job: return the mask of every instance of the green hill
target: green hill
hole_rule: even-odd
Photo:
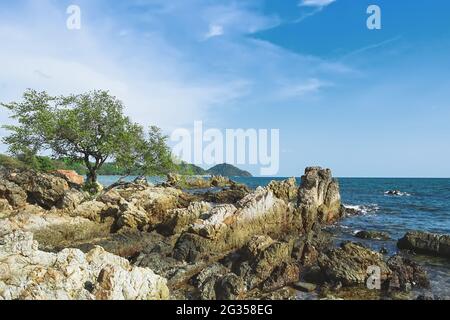
[[[237,177],[235,176],[244,177],[252,177],[252,175],[248,172],[240,169],[232,165],[226,164],[220,164],[213,167],[206,171],[208,174],[215,175],[219,175],[227,177]]]
[[[32,161],[25,161],[19,158],[11,157],[6,155],[0,154],[0,167],[10,168],[11,169],[30,168],[41,171],[50,171],[60,169],[73,170],[82,175],[85,175],[87,170],[82,163],[69,161],[62,159],[55,160],[44,156],[37,156],[32,159]],[[216,165],[208,170],[205,170],[196,165],[184,162],[176,165],[175,171],[182,175],[221,175],[227,177],[239,176],[242,177],[249,177],[253,176],[249,172],[241,170],[233,165],[225,164]],[[104,164],[102,168],[98,172],[99,175],[126,175],[125,170],[113,162],[109,162]],[[131,171],[131,175],[138,174]]]

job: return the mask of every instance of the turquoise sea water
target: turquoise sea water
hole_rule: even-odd
[[[347,207],[358,209],[360,214],[346,218],[330,228],[335,236],[336,242],[347,240],[362,242],[373,249],[378,250],[384,247],[388,249],[390,255],[396,252],[396,241],[408,231],[415,230],[450,234],[450,179],[383,178],[339,178],[342,200],[343,204]],[[417,256],[413,258],[424,265],[430,276],[434,293],[442,297],[450,298],[450,261],[442,259],[422,256]],[[354,234],[361,230],[376,230],[388,232],[393,240],[387,241],[375,241],[355,239]],[[232,180],[245,184],[251,188],[255,188],[259,186],[265,186],[272,180],[284,180],[284,178],[236,177]],[[117,181],[118,177],[107,176],[99,179],[102,184],[107,185]],[[389,196],[384,193],[389,190],[398,190],[402,192],[403,196]],[[155,178],[148,178],[153,182],[159,182],[163,179]]]

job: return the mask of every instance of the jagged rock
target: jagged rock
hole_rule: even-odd
[[[249,241],[252,236],[260,234],[276,233],[283,234],[286,229],[295,227],[289,214],[290,210],[287,204],[282,200],[275,197],[271,191],[265,188],[258,188],[256,191],[246,196],[234,206],[232,205],[220,205],[214,208],[207,214],[205,214],[205,219],[197,222],[185,233],[179,239],[174,250],[174,255],[182,259],[186,258],[187,253],[191,258],[202,253],[221,252],[239,248]]]
[[[418,231],[414,231],[412,232],[408,232],[403,238],[399,240],[397,245],[399,249],[406,250],[413,250],[414,252],[431,255],[440,256],[446,258],[450,258],[450,235],[445,235],[435,234]]]
[[[7,200],[9,205],[13,207],[21,207],[25,205],[27,200],[27,195],[25,191],[20,187],[16,184],[7,180],[0,176],[0,198]]]
[[[281,265],[281,264],[290,260],[291,252],[291,245],[288,243],[278,241],[271,244],[266,248],[258,252],[256,256],[250,262],[253,268],[257,275],[261,278],[267,278],[271,274],[275,267]]]
[[[301,179],[301,184],[298,193],[298,206],[303,220],[303,224],[306,231],[312,229],[315,223],[329,223],[334,222],[343,216],[344,212],[340,199],[339,186],[337,180],[333,179],[331,174],[331,170],[318,167],[311,167],[305,169],[305,174]]]
[[[167,221],[163,222],[161,226],[160,225],[160,230],[166,234],[172,235],[179,234],[184,231],[192,224],[203,214],[211,210],[211,204],[204,202],[192,202],[187,208],[173,209],[168,212],[168,217]]]
[[[24,208],[16,209],[3,217],[0,216],[0,237],[15,231],[33,232],[35,239],[39,241],[42,247],[46,250],[59,250],[65,247],[72,246],[81,241],[89,241],[98,237],[104,237],[108,235],[113,222],[112,220],[106,220],[102,223],[95,222],[82,217],[73,217],[58,209],[46,210],[38,206],[32,205],[26,205]]]
[[[391,272],[379,253],[374,252],[366,248],[359,244],[348,242],[342,244],[340,248],[332,249],[320,256],[318,260],[320,268],[328,280],[336,283],[340,282],[345,286],[349,286],[366,283],[365,282],[369,276],[367,272],[369,267],[376,266],[380,268],[381,272],[381,281],[385,281],[387,279]]]
[[[263,282],[262,289],[265,291],[274,291],[298,281],[300,276],[300,267],[295,263],[290,263],[284,262],[280,265],[275,267],[271,275]]]
[[[355,237],[362,239],[378,240],[382,240],[387,241],[385,240],[390,240],[390,237],[388,233],[379,231],[360,231],[355,234]]]
[[[243,279],[239,277],[233,273],[229,273],[216,282],[215,287],[216,296],[218,300],[235,300],[241,298],[246,291],[246,288]]]
[[[303,266],[310,266],[314,265],[317,261],[320,252],[323,252],[329,249],[332,245],[332,239],[330,234],[319,229],[309,233],[299,238],[295,239],[292,251],[292,256],[294,260],[295,260]]]
[[[170,173],[167,177],[167,181],[161,185],[168,187],[171,187],[183,189],[204,189],[214,187],[225,187],[233,185],[234,182],[229,179],[229,178],[221,176],[213,176],[209,178],[200,177],[194,176],[184,176],[177,174]]]
[[[87,196],[86,194],[76,189],[71,189],[67,191],[66,191],[62,198],[60,199],[56,205],[57,208],[72,211],[76,209],[78,205],[80,205],[82,202]]]
[[[188,206],[190,199],[180,190],[173,188],[149,187],[144,187],[140,190],[132,189],[134,188],[120,189],[115,190],[121,195],[121,197],[126,201],[134,204],[134,206],[147,213],[149,222],[150,225],[155,226],[167,219],[167,214],[169,210]]]
[[[170,173],[167,175],[167,179],[165,183],[163,184],[166,186],[172,187],[176,187],[181,182],[182,178],[182,176],[178,174]]]
[[[211,186],[216,187],[224,187],[232,185],[234,183],[228,177],[224,177],[219,175],[213,175],[210,180]]]
[[[299,271],[298,265],[291,263],[291,255],[292,245],[291,243],[276,241],[268,236],[254,236],[240,251],[242,256],[233,263],[232,270],[246,281],[247,288],[252,289],[262,284],[263,290],[275,290],[293,281],[298,281]]]
[[[389,280],[389,289],[394,290],[399,290],[408,291],[414,287],[430,288],[430,283],[426,271],[420,266],[416,263],[409,259],[403,257],[399,255],[395,255],[386,262],[392,273]]]
[[[109,205],[117,205],[117,206],[124,200],[118,191],[111,189],[104,193],[103,193],[97,197],[97,201],[102,202]]]
[[[208,217],[204,220],[202,220],[195,224],[191,227],[190,231],[197,234],[209,239],[217,239],[220,234],[220,232],[225,230],[234,222],[236,217],[234,214],[237,210],[235,206],[228,204],[223,205],[219,205],[211,209],[207,214]]]
[[[0,238],[0,298],[4,299],[67,300],[75,299],[80,300],[103,299],[127,299],[131,300],[144,299],[168,299],[169,293],[165,279],[155,274],[149,269],[131,266],[127,260],[106,252],[101,247],[97,247],[86,254],[76,249],[65,249],[58,253],[49,253],[38,250],[38,243],[34,241],[31,233],[15,232]]]
[[[83,204],[74,211],[77,213],[81,212],[82,216],[102,218],[104,216],[111,216],[115,217],[116,221],[115,227],[116,231],[126,227],[142,230],[154,229],[160,224],[165,221],[167,222],[174,214],[174,210],[188,206],[191,201],[189,197],[180,190],[170,187],[155,187],[143,181],[140,183],[136,182],[121,184],[99,195],[96,200],[91,203],[95,210],[89,211],[90,204]]]
[[[298,187],[296,183],[296,179],[294,177],[283,181],[271,181],[268,186],[268,189],[271,190],[276,197],[283,200],[287,202],[296,201],[298,196]]]
[[[195,286],[199,289],[200,293],[200,298],[203,300],[217,300],[216,289],[216,283],[224,276],[230,272],[222,265],[218,263],[214,263],[201,271],[195,278],[193,282]]]
[[[88,219],[92,221],[96,221],[100,222],[102,217],[102,215],[101,215],[103,211],[107,207],[104,203],[94,200],[92,201],[88,201],[83,203],[79,205],[71,212],[70,213],[71,216],[76,217],[82,217]]]
[[[24,205],[24,195],[27,203],[38,205],[46,209],[50,209],[58,204],[65,194],[69,189],[69,185],[65,179],[49,174],[32,171],[22,171],[20,172],[16,172],[6,173],[2,175],[0,185],[0,197],[3,193],[7,193],[4,197],[15,207]],[[17,186],[22,189],[22,191],[18,190]]]
[[[251,238],[249,242],[244,246],[242,250],[245,255],[248,259],[254,259],[266,249],[275,242],[270,236],[266,235],[259,235]]]
[[[234,204],[238,202],[251,192],[247,186],[241,184],[233,183],[230,188],[225,189],[217,192],[209,192],[205,193],[203,197],[206,201],[211,202],[222,204]]]
[[[0,213],[6,212],[12,210],[12,206],[9,203],[7,199],[0,199]]]
[[[51,173],[53,174],[64,179],[70,183],[74,184],[75,185],[82,185],[84,182],[84,177],[80,175],[78,175],[75,171],[71,170],[57,170]]]
[[[134,203],[124,202],[119,205],[119,209],[118,218],[116,222],[116,227],[119,231],[122,228],[127,227],[133,229],[141,230],[146,230],[150,226],[151,218],[147,212],[140,207],[139,207]]]

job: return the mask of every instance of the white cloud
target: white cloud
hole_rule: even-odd
[[[300,1],[299,6],[310,7],[323,7],[327,6],[336,1],[337,0],[301,0],[301,3]]]
[[[280,91],[280,96],[284,98],[297,98],[305,96],[311,94],[318,93],[322,88],[327,87],[332,85],[327,82],[320,80],[316,78],[311,78],[300,83],[285,85]]]
[[[206,33],[205,38],[206,39],[212,38],[213,37],[220,36],[224,34],[224,31],[223,26],[219,25],[211,24],[209,27],[209,31]]]
[[[103,89],[108,90],[123,101],[126,107],[125,112],[135,120],[145,125],[156,124],[167,130],[187,124],[191,124],[194,120],[206,118],[210,108],[227,103],[246,91],[247,82],[237,77],[226,81],[209,74],[186,62],[179,48],[168,43],[161,33],[156,31],[146,34],[145,41],[129,29],[108,24],[92,25],[90,21],[84,20],[80,31],[68,31],[65,27],[65,10],[63,6],[55,7],[52,1],[42,1],[36,7],[31,0],[29,6],[25,6],[20,18],[5,19],[0,13],[0,41],[2,45],[0,52],[0,80],[1,102],[7,102],[20,99],[23,92],[28,88],[47,91],[55,95],[84,92],[95,89]],[[0,123],[10,122],[3,111],[0,115]],[[123,37],[111,37],[112,33]],[[35,19],[26,19],[32,14]],[[81,9],[87,11],[85,5]],[[218,30],[213,30],[217,36]]]
[[[94,89],[107,89],[123,101],[126,107],[125,112],[143,125],[155,124],[168,131],[180,126],[190,127],[194,120],[213,121],[222,126],[222,115],[233,109],[265,104],[276,99],[292,99],[318,93],[326,84],[322,76],[331,73],[342,73],[346,66],[296,54],[267,42],[243,36],[278,25],[278,18],[264,15],[254,8],[248,8],[239,2],[234,2],[230,5],[203,5],[204,1],[174,2],[163,10],[130,10],[134,14],[126,17],[127,8],[118,8],[120,16],[110,18],[97,8],[89,10],[90,0],[80,5],[83,12],[99,12],[95,20],[83,20],[81,31],[68,31],[65,27],[65,9],[61,4],[58,8],[54,1],[41,0],[38,6],[35,1],[31,0],[32,10],[20,12],[15,16],[5,16],[0,11],[0,71],[0,101],[11,101],[19,99],[26,88],[45,90],[54,95],[83,92]],[[208,35],[218,37],[226,32],[227,37],[221,37],[220,41],[198,41],[205,33],[209,29]],[[3,111],[0,115],[1,124],[9,121],[7,116]],[[193,19],[193,12],[199,13],[198,18]],[[121,2],[125,6],[129,6],[131,2]]]

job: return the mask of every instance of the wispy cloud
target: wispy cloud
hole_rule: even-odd
[[[363,53],[372,50],[388,45],[397,41],[401,39],[401,36],[397,36],[383,41],[366,46],[363,47],[350,52],[341,57],[341,61],[346,59]]]
[[[294,21],[294,23],[299,23],[310,17],[311,17],[319,13],[327,6],[335,2],[337,0],[301,0],[299,4],[297,5],[300,7],[306,7],[313,8],[313,10],[308,12],[304,12],[299,18]]]
[[[336,1],[337,0],[301,0],[299,4],[299,6],[308,7],[323,7],[327,6]]]
[[[298,98],[306,96],[306,95],[318,93],[322,88],[332,86],[332,84],[321,80],[316,78],[310,78],[303,82],[299,83],[292,83],[286,86],[280,90],[280,97],[285,98]]]
[[[109,7],[108,15],[104,14],[101,0],[93,2],[85,1],[80,4],[83,13],[82,28],[78,31],[68,31],[65,27],[65,7],[50,0],[41,0],[37,6],[33,0],[27,0],[15,16],[0,11],[0,67],[1,101],[18,100],[26,88],[45,90],[55,95],[81,92],[94,89],[106,89],[121,99],[126,106],[126,113],[144,125],[157,124],[167,130],[180,126],[190,126],[194,120],[211,120],[211,114],[226,114],[229,109],[265,103],[274,99],[293,99],[319,93],[326,85],[328,74],[338,74],[346,68],[340,63],[332,63],[290,52],[268,42],[254,39],[247,35],[279,25],[279,19],[248,3],[231,1],[218,4],[214,1],[175,1],[166,6],[167,1],[161,1],[161,6],[156,6],[158,1],[152,1],[153,6],[142,0],[121,2],[111,8],[108,0],[102,4]],[[7,115],[0,113],[0,123],[8,122]],[[220,41],[199,41],[214,38]],[[192,19],[194,13],[198,13],[198,19]],[[95,18],[88,15],[96,12]]]

